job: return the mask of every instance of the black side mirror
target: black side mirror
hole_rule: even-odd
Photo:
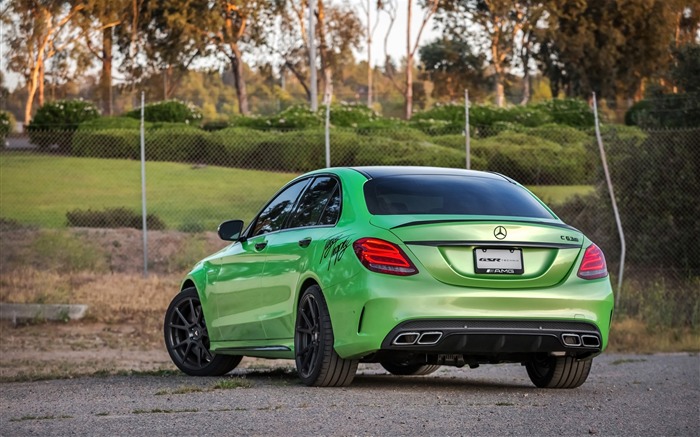
[[[241,220],[229,220],[220,224],[218,228],[218,235],[222,240],[229,241],[238,241],[243,230],[244,222]]]

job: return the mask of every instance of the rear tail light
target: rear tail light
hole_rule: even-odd
[[[581,279],[596,279],[606,277],[608,274],[606,263],[602,250],[596,244],[591,244],[586,250],[577,274]]]
[[[394,244],[383,240],[372,238],[363,238],[354,242],[353,247],[355,253],[362,264],[368,269],[375,272],[403,276],[408,276],[418,273],[417,269],[401,248]]]

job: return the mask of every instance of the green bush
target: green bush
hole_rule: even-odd
[[[524,133],[551,141],[561,145],[565,147],[571,145],[584,145],[591,142],[593,138],[590,134],[580,129],[570,126],[551,123],[522,131],[525,132]]]
[[[150,103],[144,106],[144,120],[150,122],[186,123],[192,125],[198,125],[202,120],[202,115],[200,110],[195,105],[177,100],[166,100],[160,102]],[[141,118],[141,108],[137,108],[124,114],[137,120]]]
[[[94,104],[81,100],[59,100],[47,103],[38,109],[27,129],[31,142],[41,148],[47,148],[55,143],[60,151],[68,151],[70,147],[73,133],[78,127],[83,122],[99,118],[99,112]]]
[[[118,117],[105,116],[83,122],[79,125],[78,130],[85,130],[90,131],[108,129],[132,129],[136,130],[140,128],[140,121],[136,119],[124,116]],[[150,127],[151,123],[146,122],[144,127]]]
[[[635,103],[629,108],[625,114],[624,121],[626,125],[631,126],[644,126],[648,124],[647,116],[649,118],[649,113],[653,108],[653,103],[648,100],[642,100]]]
[[[462,126],[464,126],[465,116],[464,106],[462,105],[446,104],[448,105],[436,105],[429,109],[428,110],[419,112],[412,115],[411,121],[424,120],[437,120],[460,124]],[[470,116],[474,108],[473,108],[470,108]]]
[[[67,225],[72,227],[111,228],[118,228],[122,227],[131,228],[142,229],[142,216],[134,211],[124,207],[108,208],[101,211],[88,209],[88,210],[77,209],[66,213],[67,221]],[[147,214],[146,219],[147,228],[151,230],[162,230],[166,228],[165,224],[156,214]]]
[[[140,159],[140,134],[138,130],[132,129],[110,129],[88,130],[82,128],[74,133],[72,140],[72,154],[75,156],[105,158],[136,159]]]
[[[215,121],[208,121],[203,124],[202,127],[203,130],[211,132],[220,130],[228,128],[230,126],[230,122],[225,120],[217,120]]]
[[[456,134],[464,131],[464,120],[458,123],[444,120],[426,119],[419,119],[413,120],[413,119],[408,123],[411,127],[419,130],[430,136],[438,136],[443,135]]]
[[[264,156],[256,156],[256,152],[259,144],[273,139],[281,133],[260,131],[251,128],[243,127],[230,127],[209,133],[209,142],[219,150],[218,157],[216,161],[217,165],[221,165],[242,168],[263,168],[257,163],[262,163],[268,159]]]
[[[146,145],[145,151],[147,160],[165,161],[186,162],[205,164],[216,164],[223,159],[224,151],[221,145],[210,140],[211,134],[198,128],[179,125],[175,128],[158,128],[147,131],[145,139]]]
[[[487,162],[488,170],[499,172],[509,176],[524,184],[573,184],[585,181],[590,169],[586,151],[583,146],[574,146],[565,148],[560,145],[550,141],[520,133],[510,132],[503,132],[498,135],[483,139],[475,144],[473,148],[474,154]]]
[[[583,128],[594,126],[594,116],[593,112],[586,101],[578,99],[554,99],[532,105],[535,107],[548,113],[551,118],[551,122],[570,126]]]
[[[700,230],[698,223],[700,204],[697,200],[697,194],[700,190],[700,174],[697,163],[700,162],[699,130],[642,132],[636,128],[618,126],[614,128],[606,127],[603,133],[611,175],[627,239],[627,253],[630,261],[643,266],[654,268],[668,267],[700,276]]]
[[[370,124],[378,118],[377,114],[371,109],[365,105],[355,104],[346,104],[342,103],[338,105],[332,105],[330,109],[330,124],[336,127],[356,127],[360,125],[365,125]],[[325,119],[325,108],[319,108],[319,115],[321,119]]]
[[[0,111],[0,141],[2,141],[6,138],[8,134],[14,131],[16,122],[14,116],[10,112],[4,111]]]
[[[315,113],[303,105],[294,105],[286,109],[275,115],[267,117],[259,116],[233,116],[230,121],[230,127],[250,128],[258,130],[281,130],[283,131],[314,128],[322,127],[324,123],[321,114],[321,110]]]
[[[700,126],[700,107],[697,102],[698,98],[688,94],[664,94],[656,93],[648,100],[643,100],[634,104],[625,114],[625,124],[650,129],[679,128],[692,128]]]

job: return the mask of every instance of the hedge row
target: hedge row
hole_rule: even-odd
[[[321,129],[310,129],[285,132],[275,131],[261,131],[249,128],[233,127],[210,132],[187,126],[167,129],[153,128],[146,131],[146,160],[170,161],[278,171],[301,172],[323,167],[325,163],[325,132]],[[501,172],[527,184],[561,184],[586,183],[590,177],[595,156],[589,150],[593,138],[572,128],[560,127],[559,132],[554,126],[513,131],[504,131],[492,137],[472,140],[472,168]],[[366,131],[356,129],[335,129],[331,131],[331,160],[333,165],[422,165],[461,168],[465,166],[465,136],[456,134],[431,137],[416,129]],[[138,159],[140,155],[140,139],[138,129],[113,129],[96,130],[80,129],[73,136],[72,153],[76,156],[111,158]],[[550,137],[562,138],[561,143],[549,140]]]

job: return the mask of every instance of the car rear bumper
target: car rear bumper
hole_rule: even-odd
[[[420,320],[403,322],[394,328],[385,338],[381,346],[381,350],[420,353],[491,355],[519,353],[540,353],[563,352],[578,355],[597,353],[601,351],[602,342],[599,330],[594,325],[584,322],[550,321],[459,319],[438,319],[434,320]]]
[[[608,278],[588,282],[574,276],[558,286],[541,289],[513,290],[480,289],[452,286],[424,277],[420,279],[415,276],[410,279],[374,274],[325,291],[334,294],[333,299],[328,299],[335,339],[335,349],[342,358],[361,358],[378,351],[398,351],[434,354],[455,354],[493,356],[506,354],[563,353],[576,356],[585,356],[600,353],[607,345],[613,306],[613,293]]]

